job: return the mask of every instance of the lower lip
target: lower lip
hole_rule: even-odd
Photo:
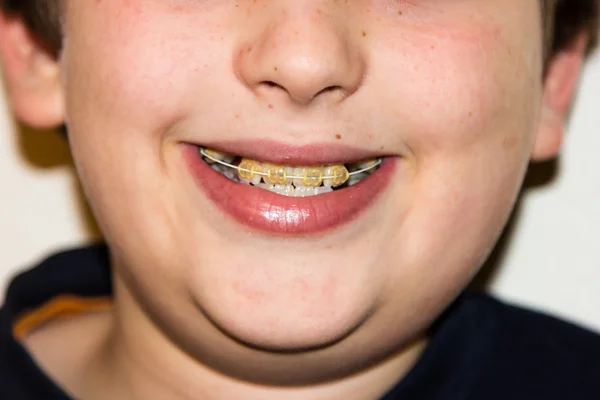
[[[284,196],[248,185],[235,182],[212,169],[200,156],[197,146],[186,144],[183,150],[183,155],[197,184],[220,209],[241,224],[257,230],[275,234],[305,235],[319,233],[351,222],[372,206],[378,197],[389,185],[399,159],[386,159],[380,168],[373,174],[354,185],[343,189],[320,195],[300,198]]]

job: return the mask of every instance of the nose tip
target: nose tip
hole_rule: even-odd
[[[359,47],[352,42],[338,22],[324,19],[317,23],[304,12],[285,13],[288,18],[276,18],[256,33],[250,41],[241,44],[240,56],[236,63],[237,73],[247,87],[259,96],[269,98],[270,102],[284,99],[303,106],[318,101],[332,103],[341,101],[357,90],[360,85],[364,71],[364,64]]]

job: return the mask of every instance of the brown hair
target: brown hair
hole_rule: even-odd
[[[571,44],[576,35],[584,31],[590,33],[590,50],[596,46],[597,38],[600,0],[541,0],[542,3],[547,42],[547,56],[551,57],[555,52]],[[60,0],[0,0],[0,5],[9,12],[21,15],[34,33],[55,53],[60,52],[61,42],[61,19]]]

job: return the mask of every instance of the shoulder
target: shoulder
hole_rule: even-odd
[[[511,398],[512,399],[600,399],[600,335],[592,331],[561,320],[546,314],[506,304],[481,294],[478,301],[486,305],[481,309],[494,314],[497,322],[497,334],[490,356],[485,365],[481,366],[478,390],[490,400]]]
[[[47,258],[38,265],[17,275],[10,284],[0,311],[0,399],[65,399],[69,398],[45,371],[44,366],[59,364],[73,360],[93,344],[92,340],[93,334],[80,334],[82,324],[76,324],[74,311],[83,313],[87,309],[98,310],[101,306],[106,308],[111,291],[111,285],[108,249],[103,244],[57,253]],[[82,316],[76,321],[85,321],[84,327],[93,327],[92,332],[98,332],[99,323],[92,323],[92,318]],[[52,359],[45,351],[57,357]],[[68,321],[63,318],[65,315],[70,317]],[[75,361],[69,365],[78,365]]]

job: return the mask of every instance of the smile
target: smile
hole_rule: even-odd
[[[208,146],[184,144],[183,156],[197,185],[219,209],[242,225],[272,234],[303,235],[318,233],[347,224],[357,218],[372,206],[389,185],[400,158],[367,153],[352,149],[312,146],[294,147],[273,143],[237,143],[218,150]]]
[[[277,165],[239,157],[234,155],[200,147],[199,153],[203,160],[215,170],[235,182],[250,185],[288,197],[304,197],[320,195],[351,186],[356,184],[376,171],[382,163],[382,159],[380,158],[345,164],[335,164],[312,166],[291,166]]]

